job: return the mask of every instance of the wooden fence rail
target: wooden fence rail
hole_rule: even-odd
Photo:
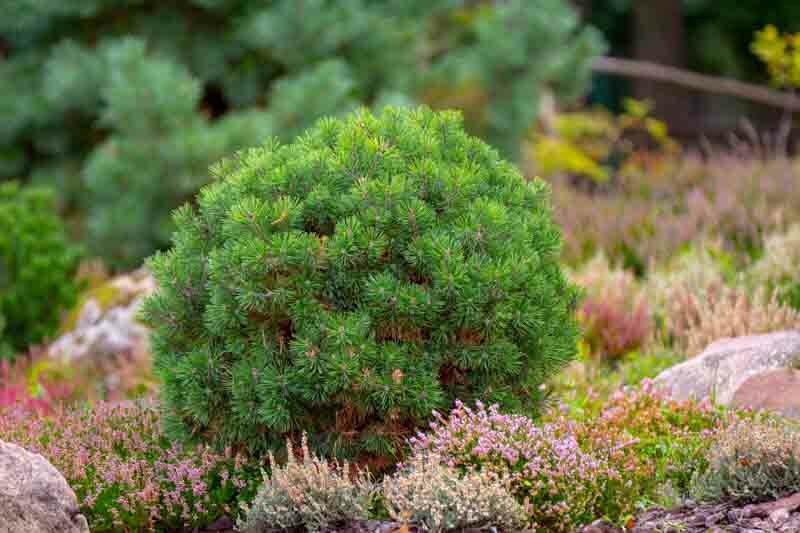
[[[650,62],[608,57],[599,57],[592,66],[594,72],[625,77],[639,78],[678,85],[691,89],[735,97],[755,102],[793,112],[800,111],[800,98],[792,94],[771,89],[757,85],[726,78],[701,74],[674,67],[662,65]]]

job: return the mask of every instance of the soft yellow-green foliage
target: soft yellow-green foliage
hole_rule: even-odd
[[[587,177],[598,183],[607,182],[616,164],[620,164],[623,170],[635,161],[635,148],[625,137],[632,133],[643,133],[666,154],[675,151],[676,144],[669,136],[666,124],[649,116],[653,107],[649,103],[625,98],[623,114],[616,116],[601,108],[585,111],[559,114],[552,119],[548,132],[535,134],[529,148],[529,154],[535,163],[536,173],[548,177],[563,173]]]
[[[608,172],[568,140],[548,137],[543,137],[533,146],[533,155],[538,163],[538,169],[545,177],[564,172],[587,176],[600,183],[608,181]]]
[[[800,87],[800,33],[789,33],[781,34],[775,26],[769,25],[755,34],[755,39],[751,46],[753,52],[766,66],[773,84],[782,88],[795,88]]]

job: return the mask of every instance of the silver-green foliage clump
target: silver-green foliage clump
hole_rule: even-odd
[[[456,468],[447,466],[441,459],[423,454],[416,454],[397,474],[385,478],[383,484],[383,499],[391,517],[398,522],[412,522],[422,527],[424,531],[438,532],[496,528],[502,531],[520,531],[524,529],[527,519],[525,508],[517,502],[502,479],[485,471],[469,470],[461,474]]]
[[[270,452],[270,475],[264,475],[264,482],[250,506],[246,508],[245,517],[236,525],[244,533],[257,533],[273,531],[277,528],[285,529],[302,528],[312,532],[342,524],[348,521],[367,518],[373,487],[367,475],[352,470],[349,464],[330,463],[312,453],[309,449],[304,434],[301,445],[301,457],[296,457],[291,442],[287,444],[288,461],[283,465],[279,465]]]
[[[800,491],[800,432],[796,427],[780,421],[759,422],[748,420],[737,423],[723,432],[710,452],[708,468],[693,480],[693,495],[700,500],[713,502],[728,501],[742,504],[757,503],[781,498]]]

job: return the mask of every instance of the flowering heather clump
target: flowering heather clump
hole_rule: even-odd
[[[467,529],[496,528],[502,531],[517,531],[524,527],[526,520],[525,510],[508,491],[503,481],[488,471],[467,471],[463,473],[452,467],[442,463],[439,458],[421,452],[411,458],[410,462],[393,476],[385,478],[383,484],[384,501],[391,517],[396,521],[409,522],[422,526],[426,532],[457,531]]]
[[[775,420],[757,423],[737,423],[721,433],[710,453],[708,469],[694,480],[693,493],[701,501],[732,501],[742,504],[754,503],[781,498],[800,491],[800,432],[779,421]]]
[[[431,453],[440,457],[445,464],[463,472],[486,471],[508,483],[512,493],[525,507],[533,528],[542,531],[570,531],[575,525],[588,522],[598,515],[600,501],[609,478],[619,476],[604,459],[590,455],[582,450],[569,425],[548,424],[538,427],[526,416],[500,414],[496,405],[486,408],[479,403],[475,411],[459,402],[447,420],[438,414],[429,434],[420,434],[411,442],[415,453]]]
[[[610,508],[622,504],[616,511],[620,517],[626,512],[624,505],[629,505],[637,497],[645,500],[654,498],[665,485],[684,491],[688,489],[692,474],[705,466],[705,453],[714,435],[737,417],[736,413],[723,411],[713,406],[710,401],[679,401],[669,398],[649,380],[644,380],[640,386],[617,390],[607,401],[584,405],[582,421],[570,427],[583,448],[606,455],[607,459],[621,474],[624,481],[606,501]],[[562,413],[553,412],[546,420],[565,425],[567,420]],[[604,513],[612,517],[615,512]]]
[[[91,409],[61,409],[51,417],[28,413],[18,409],[8,409],[0,413],[0,439],[17,444],[33,452],[40,453],[62,473],[78,497],[81,513],[85,515],[93,532],[126,532],[180,530],[210,523],[225,513],[235,513],[240,502],[253,496],[257,483],[257,469],[246,463],[242,457],[228,452],[219,454],[204,446],[190,449],[184,449],[166,440],[160,432],[158,411],[146,406],[115,406],[101,401]]]
[[[617,187],[608,193],[594,194],[578,190],[563,181],[553,181],[553,201],[556,208],[556,217],[564,231],[564,258],[571,263],[580,263],[600,250],[605,250],[612,259],[643,271],[652,263],[669,258],[691,243],[704,238],[720,238],[726,250],[750,252],[762,246],[763,236],[786,227],[786,221],[800,218],[800,189],[797,185],[797,172],[786,159],[765,162],[753,157],[739,157],[734,154],[717,154],[707,160],[694,156],[682,157],[669,172],[655,173],[648,172],[623,174],[613,177]]]
[[[665,317],[665,332],[675,349],[684,351],[689,356],[697,355],[711,343],[720,339],[800,328],[800,312],[781,303],[778,293],[774,291],[769,295],[763,287],[750,294],[741,288],[732,288],[719,283],[713,283],[701,292],[675,291]]]
[[[264,475],[264,483],[259,490],[251,506],[247,508],[246,517],[238,523],[239,529],[246,533],[258,533],[272,531],[276,528],[288,529],[305,527],[309,531],[314,532],[326,527],[338,525],[348,520],[367,518],[372,486],[367,475],[361,472],[353,472],[347,462],[343,466],[331,464],[309,452],[306,435],[303,434],[301,448],[303,457],[298,461],[292,449],[292,444],[287,442],[288,462],[283,466],[276,464],[273,454],[269,454],[271,476]]]
[[[583,327],[585,339],[593,356],[610,359],[619,359],[627,353],[641,348],[647,341],[653,329],[653,322],[649,306],[637,281],[631,272],[612,268],[603,254],[599,254],[587,264],[573,277],[577,284],[586,288],[586,296],[579,310],[578,317]]]
[[[485,472],[507,483],[511,492],[524,507],[533,528],[540,531],[569,531],[602,515],[619,523],[634,512],[639,502],[651,502],[659,498],[665,486],[687,491],[693,473],[705,466],[705,453],[715,433],[735,416],[721,411],[706,402],[680,402],[668,399],[647,380],[639,387],[619,391],[606,402],[589,402],[581,408],[582,417],[560,409],[553,409],[546,413],[540,426],[524,416],[500,414],[496,406],[487,408],[479,403],[474,410],[458,402],[448,419],[438,416],[427,434],[420,434],[411,443],[415,454],[432,454],[441,459],[442,463],[461,472]]]

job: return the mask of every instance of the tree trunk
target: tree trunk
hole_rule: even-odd
[[[591,16],[591,10],[592,0],[573,0],[573,3],[580,16],[581,20],[585,22],[589,20]]]
[[[682,4],[682,0],[633,0],[634,39],[634,59],[677,67],[686,67],[686,48]],[[640,80],[635,83],[634,94],[636,98],[650,100],[655,104],[654,115],[667,120],[672,129],[680,133],[687,132],[697,126],[693,122],[691,108],[691,95],[685,90],[653,81]]]

